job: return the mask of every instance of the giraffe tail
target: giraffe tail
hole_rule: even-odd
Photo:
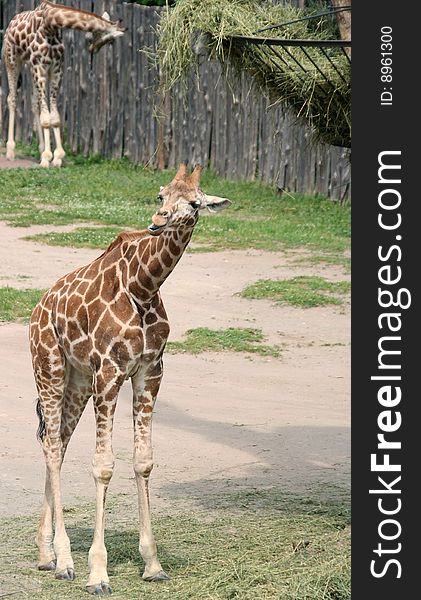
[[[39,397],[37,400],[36,407],[36,413],[38,417],[39,421],[39,423],[36,435],[37,439],[41,442],[44,440],[46,431],[46,427],[43,410],[41,404]]]

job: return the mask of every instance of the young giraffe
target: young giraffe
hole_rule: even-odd
[[[62,76],[64,47],[61,40],[61,30],[65,28],[76,29],[90,33],[92,41],[89,50],[93,53],[99,50],[104,44],[112,41],[126,31],[118,22],[111,22],[107,13],[101,17],[95,14],[67,7],[43,0],[35,10],[22,12],[16,15],[10,22],[5,32],[2,52],[9,85],[8,104],[9,115],[8,138],[6,149],[6,159],[13,160],[15,156],[14,132],[18,81],[22,65],[26,63],[30,66],[33,82],[33,93],[32,106],[36,128],[38,135],[42,167],[48,167],[52,159],[52,165],[60,167],[65,153],[61,142],[60,125],[60,117],[57,106],[57,98]],[[53,157],[51,151],[50,128],[53,129],[56,146]],[[47,95],[49,86],[49,104]]]
[[[74,573],[69,540],[64,526],[60,487],[60,470],[70,438],[91,395],[93,400],[96,423],[96,447],[93,460],[93,474],[96,486],[96,514],[95,531],[89,555],[90,576],[87,585],[88,592],[99,595],[111,594],[107,570],[107,555],[104,543],[104,508],[106,492],[113,472],[114,458],[112,447],[113,418],[120,387],[126,379],[131,378],[133,390],[134,451],[133,460],[138,490],[140,539],[139,549],[145,563],[143,578],[148,581],[169,579],[159,562],[150,519],[148,479],[153,466],[151,439],[152,414],[163,372],[162,356],[169,333],[168,319],[160,296],[159,288],[177,264],[190,240],[200,208],[214,212],[230,206],[230,200],[207,195],[199,189],[201,167],[197,165],[190,176],[183,163],[171,183],[160,189],[161,208],[154,214],[148,230],[132,233],[122,233],[99,258],[63,277],[47,292],[33,311],[30,323],[30,343],[34,373],[39,396],[37,411],[40,418],[40,432],[46,463],[45,493],[37,539],[39,550],[39,569],[56,571],[57,579],[74,579]],[[55,521],[55,529],[53,538],[53,516]]]

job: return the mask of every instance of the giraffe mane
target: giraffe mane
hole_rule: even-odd
[[[113,23],[113,21],[108,21],[101,16],[91,12],[81,9],[74,8],[72,7],[60,4],[54,4],[48,0],[44,0],[43,3],[55,8],[61,9],[61,10],[73,13],[84,14],[91,16],[95,16],[96,18],[109,24],[109,23]]]
[[[121,232],[111,244],[107,248],[99,258],[107,254],[120,246],[124,243],[122,242],[139,240],[148,235],[148,232],[145,230],[142,231],[130,232],[129,231]]]

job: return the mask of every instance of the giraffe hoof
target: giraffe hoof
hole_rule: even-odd
[[[109,584],[105,582],[101,582],[101,583],[93,585],[88,585],[86,586],[87,592],[93,595],[110,595],[112,594],[112,590]]]
[[[62,160],[58,158],[54,158],[52,162],[52,166],[57,167],[61,167],[62,165]]]
[[[46,159],[42,159],[40,163],[40,167],[44,168],[48,168],[50,164],[48,160]]]
[[[56,569],[56,562],[55,560],[51,560],[50,562],[43,564],[39,564],[38,566],[38,570],[45,571],[51,571]]]
[[[75,578],[74,568],[67,568],[63,570],[56,572],[55,577],[56,579],[61,580],[66,580],[73,581]]]
[[[15,159],[15,146],[16,146],[15,142],[7,142],[6,147],[6,159],[12,161]]]
[[[149,582],[159,582],[168,581],[172,578],[164,571],[162,570],[153,576],[145,577],[143,577],[144,581]]]

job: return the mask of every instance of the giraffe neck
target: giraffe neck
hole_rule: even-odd
[[[147,303],[156,295],[159,289],[178,263],[186,248],[191,238],[194,227],[197,221],[197,217],[191,217],[186,220],[186,226],[179,231],[175,230],[165,230],[158,236],[149,235],[138,244],[138,251],[134,254],[129,263],[128,276],[128,288],[131,295],[138,304]]]
[[[54,4],[48,0],[43,0],[39,7],[43,14],[44,21],[48,27],[60,29],[70,28],[88,32],[111,32],[115,26],[105,19],[92,13],[58,4]]]

